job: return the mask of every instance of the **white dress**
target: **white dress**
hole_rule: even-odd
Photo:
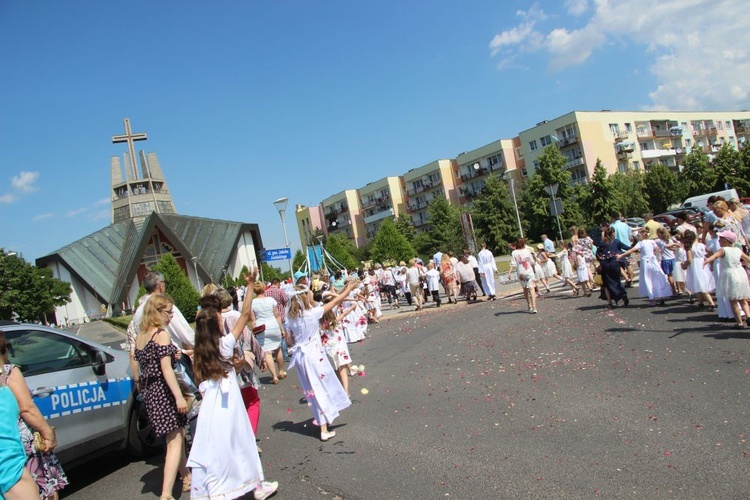
[[[710,293],[715,289],[715,281],[711,270],[703,266],[706,255],[706,246],[702,243],[695,242],[692,247],[692,262],[687,270],[686,286],[689,291],[694,294],[703,292]]]
[[[578,283],[585,283],[589,282],[590,277],[589,273],[588,266],[585,259],[585,255],[577,253],[573,255],[576,260],[577,272]]]
[[[675,257],[675,265],[673,271],[672,277],[675,282],[685,282],[686,278],[686,271],[682,268],[682,264],[686,259],[686,253],[683,247],[681,246],[674,249]]]
[[[255,298],[252,303],[252,309],[255,316],[255,323],[256,327],[262,324],[266,326],[265,331],[256,337],[265,352],[271,352],[281,347],[281,331],[277,320],[274,314],[277,304],[276,300],[271,297],[264,297],[260,298]]]
[[[535,257],[529,249],[525,247],[526,248],[514,250],[511,254],[511,266],[515,267],[517,272],[518,278],[524,288],[534,288],[536,279],[534,267]]]
[[[739,300],[750,299],[750,285],[748,282],[748,276],[741,263],[741,258],[742,250],[735,247],[723,247],[725,255],[721,260],[721,270],[717,287],[717,293],[730,300]]]
[[[291,357],[289,368],[296,369],[300,383],[312,414],[314,425],[328,424],[332,423],[342,410],[350,406],[351,402],[335,374],[321,341],[319,322],[323,315],[323,307],[319,306],[305,311],[302,316],[295,318],[287,317],[288,329],[294,334],[295,344],[289,350]]]
[[[569,258],[567,249],[565,249],[557,254],[557,256],[561,266],[561,275],[563,278],[570,279],[576,277],[573,271]]]
[[[192,480],[191,499],[230,499],[237,498],[253,490],[264,478],[262,466],[257,450],[255,436],[252,430],[233,369],[231,374],[219,380],[208,380],[201,383],[199,389],[203,397],[198,417],[196,430],[187,464],[192,470]],[[221,337],[220,345],[221,355],[228,359],[232,356],[236,341],[232,334]]]
[[[723,296],[721,291],[717,287],[716,292],[716,308],[719,318],[726,319],[734,319],[734,315],[729,300]],[[723,263],[723,259],[716,259],[711,263],[714,283],[719,283],[720,276]],[[718,238],[713,238],[707,242],[706,247],[707,251],[713,253],[717,252],[721,247]]]
[[[640,251],[641,255],[639,285],[639,297],[647,297],[651,300],[668,297],[672,295],[672,290],[667,277],[662,270],[656,257],[655,252],[657,245],[655,240],[646,239],[638,242],[634,247]]]
[[[481,285],[485,293],[485,294],[494,296],[496,294],[495,275],[497,268],[494,256],[489,250],[483,249],[478,253],[477,258],[480,275],[482,279]]]
[[[343,325],[339,324],[333,329],[321,329],[322,333],[327,338],[323,339],[325,343],[324,347],[327,354],[333,364],[335,369],[338,370],[341,366],[345,366],[351,363],[351,358],[344,333]]]
[[[350,292],[350,300],[345,300],[342,304],[343,309],[348,309],[353,305],[357,306],[342,320],[344,335],[347,343],[359,342],[365,338],[368,324],[366,311],[359,301],[353,300],[356,296],[356,292]]]

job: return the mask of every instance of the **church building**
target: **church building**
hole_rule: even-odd
[[[117,316],[135,308],[138,289],[146,273],[166,253],[172,254],[191,281],[199,289],[206,283],[222,283],[225,275],[238,278],[244,266],[258,265],[262,242],[258,224],[211,219],[177,214],[162,170],[156,154],[139,152],[140,171],[136,163],[134,142],[147,139],[145,132],[132,134],[129,119],[125,118],[125,135],[112,136],[113,143],[126,142],[128,150],[124,156],[125,176],[118,157],[111,157],[111,224],[36,260],[37,267],[48,267],[56,278],[70,283],[72,288],[71,302],[56,309],[56,324],[61,325],[78,324],[111,315]]]

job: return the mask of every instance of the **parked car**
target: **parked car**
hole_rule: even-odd
[[[642,218],[638,217],[632,217],[630,218],[623,219],[625,223],[632,228],[639,228],[644,226],[646,221]]]
[[[667,229],[671,232],[674,232],[678,224],[676,217],[672,215],[664,213],[663,214],[653,215],[652,219],[658,222]]]
[[[0,326],[6,337],[9,361],[21,370],[31,391],[34,401],[51,426],[55,426],[58,444],[55,453],[63,464],[72,464],[86,461],[104,451],[115,448],[123,448],[136,455],[152,454],[162,449],[162,443],[153,433],[145,412],[145,406],[136,395],[129,365],[129,354],[74,335],[64,331],[39,325],[2,321]]]
[[[703,213],[699,208],[688,207],[684,209],[671,210],[664,212],[659,215],[671,215],[677,217],[680,213],[685,212],[687,213],[687,222],[697,227],[703,224]]]

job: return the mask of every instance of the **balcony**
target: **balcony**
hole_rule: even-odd
[[[427,219],[418,219],[414,220],[413,218],[412,223],[415,228],[418,228],[426,225],[427,223]]]
[[[390,194],[382,197],[375,197],[369,198],[362,200],[360,200],[363,210],[385,202],[390,200],[391,198]]]
[[[734,128],[736,134],[747,134],[750,130],[750,126],[749,124],[741,123],[735,123]]]
[[[616,142],[617,141],[623,140],[628,138],[629,134],[627,131],[617,131],[617,132],[613,134]]]
[[[633,152],[635,149],[635,145],[633,142],[627,141],[629,142],[620,142],[615,145],[615,148],[618,153],[625,152]]]
[[[570,169],[580,165],[584,165],[584,160],[582,157],[578,157],[567,161],[565,167],[565,169]]]
[[[661,158],[675,156],[676,154],[676,150],[670,149],[656,149],[652,150],[641,150],[641,156],[644,160],[656,158]]]
[[[569,146],[578,142],[579,140],[578,136],[576,135],[572,135],[570,136],[564,137],[558,140],[557,144],[558,148],[561,148]]]
[[[486,174],[488,169],[482,168],[475,170],[472,168],[467,171],[467,173],[461,175],[461,179],[464,181],[467,181],[472,179]]]
[[[693,136],[706,136],[717,135],[718,132],[716,127],[699,127],[693,129]]]
[[[621,160],[627,160],[632,159],[633,156],[631,152],[621,151],[617,153],[617,158]]]
[[[394,214],[393,209],[387,209],[382,211],[381,211],[364,218],[364,223],[367,224],[378,221],[391,216]]]

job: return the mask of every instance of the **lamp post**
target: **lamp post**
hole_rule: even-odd
[[[284,198],[280,198],[274,201],[274,206],[278,211],[280,216],[284,238],[284,247],[289,249],[290,245],[288,240],[287,235],[285,220],[285,212],[288,200],[285,196]],[[289,262],[290,276],[293,280],[293,275],[294,273],[292,264],[291,253],[290,255]]]
[[[524,238],[520,216],[517,203],[516,195],[514,187],[514,180],[512,176],[508,176],[506,170],[505,176],[508,180],[510,189],[512,196],[519,230],[520,238]]]
[[[197,289],[200,294],[200,281],[198,275],[197,268],[197,264],[198,258],[199,257],[195,256],[191,258],[192,263],[193,263],[196,279]]]

